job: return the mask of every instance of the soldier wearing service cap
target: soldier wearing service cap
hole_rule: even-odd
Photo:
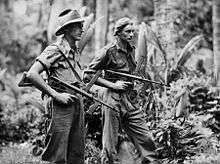
[[[153,163],[157,163],[155,150],[156,148],[154,143],[149,133],[148,132],[148,128],[145,120],[143,111],[135,106],[134,99],[133,80],[128,78],[122,77],[115,74],[110,73],[106,70],[113,70],[119,72],[130,74],[134,72],[136,67],[135,54],[135,47],[131,43],[133,42],[134,38],[135,31],[133,23],[131,19],[125,17],[118,20],[115,24],[113,34],[115,37],[115,42],[108,45],[103,48],[98,52],[93,60],[90,64],[88,70],[85,71],[84,78],[85,81],[89,81],[93,77],[96,72],[104,69],[104,76],[99,78],[95,84],[105,87],[104,95],[103,98],[105,102],[116,108],[118,112],[105,107],[103,107],[103,123],[102,147],[103,145],[102,154],[102,164],[115,164],[119,162],[126,163],[131,163],[130,159],[132,159],[138,163],[146,164]],[[132,158],[126,158],[128,160],[125,162],[120,161],[118,150],[120,142],[119,141],[119,136],[126,136],[133,144],[136,150]]]

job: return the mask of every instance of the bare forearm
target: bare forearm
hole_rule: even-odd
[[[40,90],[53,97],[55,97],[57,93],[57,92],[48,85],[38,73],[34,72],[28,72],[27,75],[27,77],[36,88]]]
[[[99,77],[95,82],[95,84],[101,86],[101,87],[105,87],[110,89],[114,89],[114,83],[105,79],[101,77]],[[83,79],[85,83],[89,83],[92,79],[92,77],[93,79],[95,75],[90,73],[85,73],[83,78],[85,79]]]
[[[107,80],[100,77],[96,80],[95,84],[100,86],[115,90],[122,91],[126,91],[126,89],[133,87],[133,84],[130,82],[123,81],[119,80],[115,82],[112,82]],[[93,75],[86,75],[84,78],[85,82],[89,82],[93,77]]]
[[[100,77],[99,77],[96,82],[97,85],[111,89],[115,89],[115,83],[111,82]]]

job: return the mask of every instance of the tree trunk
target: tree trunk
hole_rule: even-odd
[[[47,29],[48,33],[48,38],[49,42],[51,42],[55,40],[56,38],[54,34],[55,31],[58,26],[58,22],[57,17],[58,19],[58,15],[63,9],[67,8],[74,9],[79,9],[82,5],[82,0],[52,0],[48,1],[51,3],[51,8],[49,22],[48,27],[48,31]]]
[[[213,11],[212,15],[213,27],[213,44],[214,60],[214,74],[215,82],[216,86],[220,87],[220,1],[218,0],[213,0]]]
[[[182,5],[183,1],[181,0],[154,0],[155,14],[156,26],[158,34],[158,36],[160,39],[160,41],[168,56],[166,57],[169,59],[173,58],[176,54],[176,43],[175,43],[177,36],[177,32],[174,27],[174,22],[180,13],[179,14],[179,10]]]
[[[176,57],[177,53],[177,43],[176,45],[177,37],[177,32],[174,25],[175,19],[179,16],[180,12],[180,8],[184,7],[186,4],[186,2],[182,0],[154,0],[154,8],[155,14],[154,12],[156,23],[156,29],[158,37],[165,53],[167,61],[169,61],[166,65],[165,78],[165,83],[167,83],[168,74],[168,70],[173,63],[172,63]]]
[[[95,33],[95,48],[96,52],[98,50],[106,44],[106,38],[108,26],[108,0],[96,0],[96,19],[100,19],[99,18],[104,16],[104,18],[100,20],[102,22],[100,23],[96,26]]]
[[[12,10],[13,9],[13,5],[14,1],[10,0],[0,0],[0,10],[3,11],[7,11],[8,12]]]

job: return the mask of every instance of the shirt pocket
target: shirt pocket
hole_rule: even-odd
[[[126,67],[126,61],[125,61],[121,58],[114,58],[113,63],[114,67],[118,68],[122,68]]]
[[[68,69],[69,67],[68,63],[66,62],[64,58],[62,58],[60,59],[53,64],[52,67],[53,68],[57,68]]]

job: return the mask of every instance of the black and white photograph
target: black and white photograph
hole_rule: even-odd
[[[0,0],[0,164],[220,164],[220,0]]]

